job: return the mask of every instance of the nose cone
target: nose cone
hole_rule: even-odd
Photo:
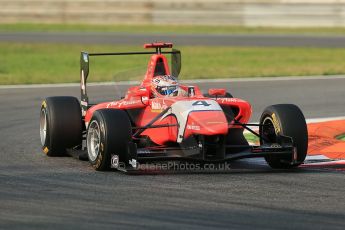
[[[184,137],[186,138],[193,134],[206,135],[226,135],[228,131],[228,123],[224,114],[223,111],[194,111],[190,113],[188,118]]]

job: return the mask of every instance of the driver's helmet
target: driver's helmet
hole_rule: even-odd
[[[152,85],[151,87],[153,95],[157,97],[157,96],[161,95],[162,96],[177,96],[178,94],[179,84],[177,80],[174,76],[170,75],[158,75],[160,76],[155,76],[152,80]]]

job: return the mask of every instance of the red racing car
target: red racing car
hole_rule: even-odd
[[[180,59],[180,51],[172,48],[172,43],[153,43],[144,45],[144,48],[155,50],[146,52],[106,53],[81,53],[81,101],[73,97],[48,97],[42,103],[40,114],[40,135],[43,152],[49,156],[59,156],[69,152],[87,155],[89,161],[96,170],[106,170],[112,167],[124,170],[134,170],[138,168],[138,163],[164,161],[183,161],[219,163],[244,158],[263,157],[272,168],[292,168],[302,164],[306,156],[308,143],[307,128],[304,116],[300,109],[296,106],[291,104],[280,104],[267,107],[262,114],[259,124],[248,124],[251,114],[251,105],[246,101],[234,97],[223,88],[209,89],[207,94],[203,94],[197,86],[184,85],[179,83],[177,78],[181,68]],[[86,84],[89,73],[89,58],[94,56],[113,55],[147,55],[151,54],[145,76],[140,85],[130,87],[125,95],[121,100],[92,104],[89,101],[86,88]],[[260,138],[260,145],[255,146],[249,145],[243,134],[243,130],[247,130]],[[171,66],[169,67],[167,55],[171,55]],[[252,126],[259,127],[259,132],[253,131]],[[164,52],[163,48],[170,49]]]

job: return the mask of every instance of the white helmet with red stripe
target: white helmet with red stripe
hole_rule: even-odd
[[[158,75],[160,76],[156,76],[152,79],[151,86],[152,92],[156,97],[159,96],[177,96],[178,94],[179,84],[176,78],[171,75]]]

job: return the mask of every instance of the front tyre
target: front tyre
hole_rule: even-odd
[[[110,169],[112,158],[116,157],[118,164],[124,163],[125,166],[129,160],[129,144],[131,140],[132,133],[131,124],[127,114],[123,110],[102,109],[95,112],[88,126],[87,133],[87,143],[88,157],[91,164],[97,171],[104,171]]]
[[[43,152],[49,156],[59,156],[64,155],[67,148],[71,148],[80,145],[82,141],[82,117],[80,105],[78,99],[73,97],[63,96],[57,97],[49,97],[45,99],[42,103],[40,113],[40,136]]]
[[[287,136],[292,138],[294,147],[296,148],[297,154],[297,162],[293,162],[291,157],[271,156],[265,157],[266,162],[273,168],[278,168],[282,169],[295,167],[303,163],[306,157],[308,145],[308,133],[305,118],[302,112],[296,105],[290,104],[280,104],[276,105],[272,105],[266,108],[262,114],[260,121],[261,126],[259,132],[262,137],[261,144],[265,144],[266,140],[270,143],[277,143],[277,139],[278,135],[282,135]]]

